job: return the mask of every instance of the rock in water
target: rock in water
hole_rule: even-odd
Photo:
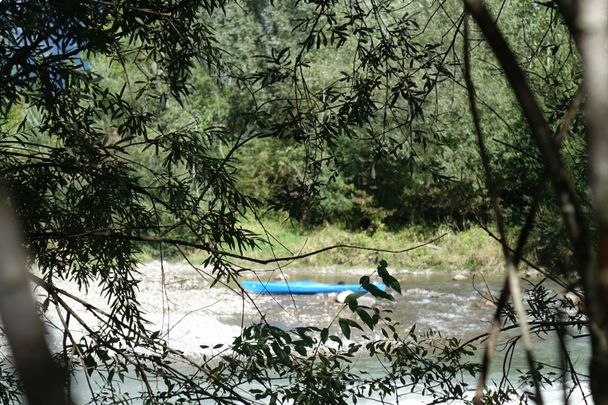
[[[544,274],[537,270],[532,268],[529,268],[524,272],[523,277],[528,279],[531,278],[541,278],[543,275]]]
[[[341,303],[341,304],[345,303],[346,298],[351,294],[353,294],[353,291],[347,290],[339,293],[336,298],[336,302]]]
[[[453,277],[453,281],[463,281],[467,279],[467,276],[463,274],[457,274]]]
[[[573,306],[577,306],[582,303],[581,302],[580,296],[573,292],[570,291],[565,294],[565,297]]]
[[[289,276],[287,274],[281,273],[272,278],[275,281],[287,281],[289,280]]]
[[[357,302],[359,305],[368,306],[372,307],[371,306],[375,305],[376,302],[375,298],[372,297],[368,295],[362,295],[364,296],[360,296],[357,298]],[[341,303],[341,304],[345,303],[347,297],[351,294],[353,294],[353,291],[348,290],[339,293],[336,298],[336,302]]]

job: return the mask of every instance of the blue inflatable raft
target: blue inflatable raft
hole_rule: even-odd
[[[329,284],[310,281],[283,281],[269,282],[247,281],[242,281],[241,285],[246,290],[250,292],[257,293],[284,294],[308,294],[329,293],[347,291],[364,291],[363,287],[359,284]],[[373,284],[378,288],[384,291],[387,287],[383,284]]]

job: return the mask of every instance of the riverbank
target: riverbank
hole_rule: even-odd
[[[373,267],[381,258],[389,262],[389,268],[416,271],[427,270],[453,272],[493,272],[502,269],[503,262],[500,245],[481,228],[474,227],[458,232],[445,227],[433,229],[413,226],[396,231],[379,230],[372,234],[362,231],[352,231],[333,225],[310,229],[293,223],[271,219],[264,220],[262,224],[252,221],[245,224],[245,228],[261,236],[264,240],[259,249],[245,252],[246,256],[261,259],[299,255],[337,245],[346,245],[395,251],[399,251],[433,241],[419,248],[401,253],[390,253],[352,248],[336,248],[287,263],[292,267],[317,267],[338,266]],[[200,263],[206,256],[200,252],[193,251],[188,253],[192,261]],[[145,262],[155,258],[151,255],[146,255],[141,261]]]

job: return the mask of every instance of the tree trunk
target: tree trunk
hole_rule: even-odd
[[[591,268],[586,288],[587,292],[587,303],[591,320],[592,348],[592,359],[590,367],[592,396],[596,405],[608,405],[608,225],[608,124],[605,120],[608,116],[608,0],[582,0],[577,3],[578,8],[575,21],[578,38],[578,46],[582,56],[587,98],[585,113],[589,152],[590,182],[593,198],[593,207],[599,233],[599,250],[596,264]]]
[[[29,405],[64,405],[70,403],[65,391],[65,371],[54,362],[45,341],[43,328],[31,292],[31,287],[19,231],[4,193],[0,189],[0,312],[6,336],[12,350],[15,366],[23,387]]]

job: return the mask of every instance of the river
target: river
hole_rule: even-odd
[[[229,344],[241,332],[241,326],[258,322],[262,313],[268,322],[287,329],[307,325],[326,327],[344,306],[336,302],[334,295],[328,294],[286,296],[252,295],[254,305],[232,290],[233,282],[209,288],[211,276],[182,264],[165,264],[161,267],[157,261],[142,267],[143,279],[138,297],[146,312],[146,316],[164,336],[171,346],[193,357],[201,356],[201,345]],[[436,272],[412,272],[391,270],[402,286],[402,295],[395,294],[395,301],[377,301],[376,306],[393,310],[393,319],[398,320],[406,332],[415,323],[417,330],[435,329],[443,334],[465,340],[486,332],[495,307],[479,295],[498,294],[503,278],[497,274],[478,276],[467,275],[465,280],[453,281],[454,274]],[[361,276],[374,273],[373,269],[350,269],[337,267],[330,268],[267,270],[243,274],[243,279],[271,280],[280,276],[292,281],[305,280],[332,283],[340,282],[357,283]],[[557,339],[551,338],[533,341],[535,358],[558,365]],[[588,343],[583,338],[569,341],[576,370],[584,371],[589,358]],[[561,393],[560,384],[556,383],[545,391],[545,403],[560,403]],[[412,394],[399,398],[399,404],[420,404],[430,402],[431,398]],[[493,363],[489,381],[497,381],[502,373],[502,354],[498,353]],[[362,357],[356,362],[357,366],[373,373],[381,373],[382,369],[372,361]],[[526,369],[523,353],[516,353],[511,369],[516,382],[517,369]],[[77,382],[74,395],[81,402],[86,402],[87,392],[85,385]],[[575,392],[570,404],[583,403],[581,392]],[[86,298],[95,300],[96,291],[92,289]],[[377,403],[372,397],[368,403]],[[104,301],[99,298],[99,306]]]

